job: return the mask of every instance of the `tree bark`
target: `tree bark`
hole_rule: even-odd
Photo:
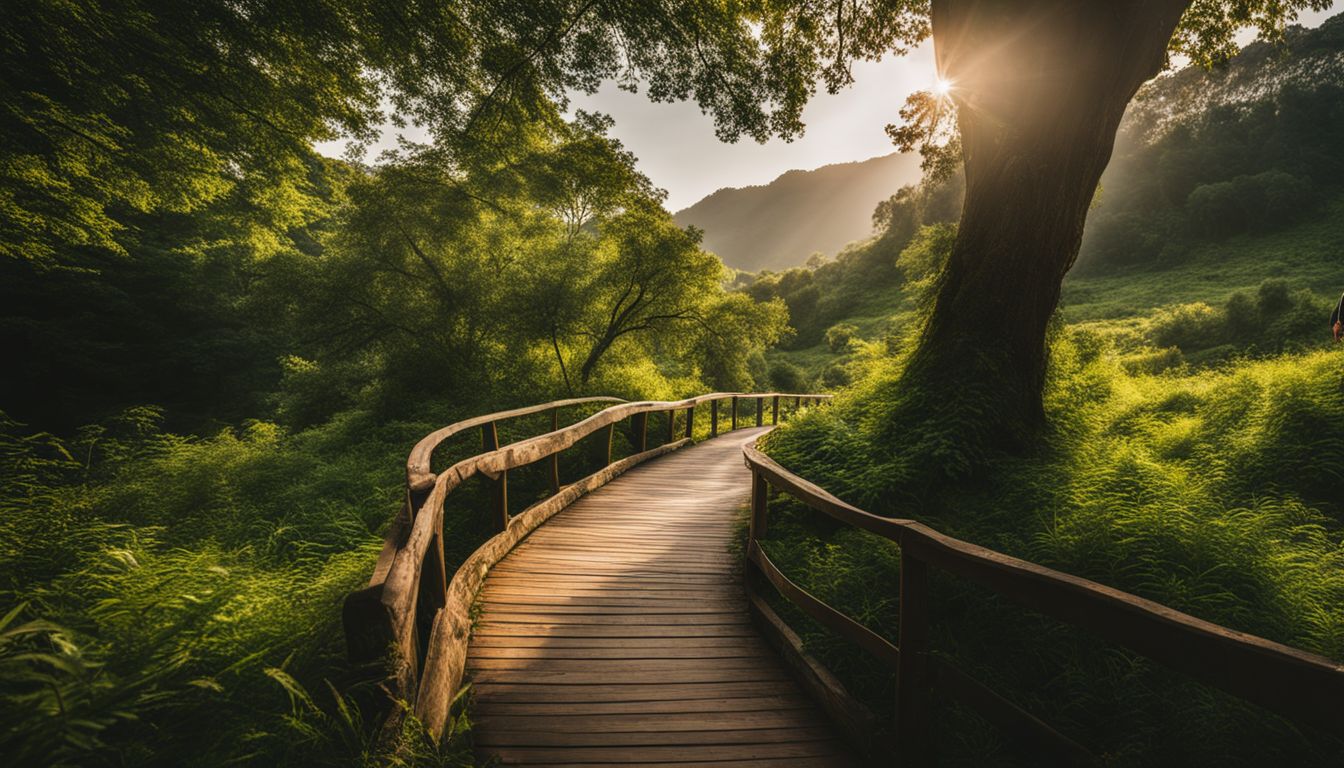
[[[903,386],[925,392],[909,401],[927,417],[975,418],[974,440],[1021,445],[1044,423],[1042,396],[1047,362],[1046,331],[1059,301],[1061,281],[1077,256],[1088,208],[1111,155],[1115,134],[1125,109],[1140,85],[1160,72],[1170,38],[1189,0],[932,0],[932,29],[940,76],[952,83],[964,153],[966,189],[958,237],[940,282],[928,326],[902,378]]]

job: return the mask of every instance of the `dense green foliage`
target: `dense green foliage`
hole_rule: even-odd
[[[1216,72],[1187,71],[1147,87],[1118,135],[1115,157],[1104,178],[1079,259],[1079,269],[1090,274],[1135,264],[1170,263],[1184,259],[1195,243],[1226,238],[1241,233],[1263,233],[1287,228],[1320,215],[1323,204],[1339,195],[1344,159],[1340,87],[1334,61],[1344,44],[1344,20],[1336,16],[1317,29],[1297,32],[1290,39],[1288,52],[1276,52],[1267,44],[1255,44]],[[1217,100],[1193,114],[1181,111],[1181,97],[1202,85],[1216,93],[1219,86],[1247,88],[1263,96],[1253,99]],[[1285,71],[1310,73],[1308,77],[1285,75]]]
[[[885,417],[912,395],[900,376],[953,238],[954,228],[909,203],[936,190],[907,189],[879,213],[903,228],[853,247],[826,267],[761,277],[759,295],[799,296],[809,287],[811,306],[834,308],[818,330],[771,354],[773,366],[793,365],[822,385],[843,386],[833,407],[812,411],[769,437],[768,452],[792,470],[874,513],[920,519],[949,534],[1138,594],[1213,621],[1332,657],[1344,658],[1340,553],[1344,551],[1344,361],[1330,343],[1326,320],[1341,288],[1337,257],[1344,242],[1336,175],[1314,171],[1337,162],[1329,114],[1338,100],[1328,81],[1284,86],[1246,74],[1266,51],[1258,46],[1232,65],[1237,88],[1265,95],[1261,100],[1182,113],[1155,83],[1148,99],[1162,103],[1164,133],[1150,142],[1124,144],[1092,212],[1080,273],[1069,277],[1055,328],[1045,403],[1050,426],[1039,445],[1024,455],[993,454],[971,463],[955,423],[895,434]],[[1334,765],[1344,758],[1344,743],[1294,726],[1154,664],[948,577],[934,577],[934,649],[1116,765]],[[782,498],[774,503],[767,550],[784,571],[813,593],[892,639],[898,634],[900,556],[895,545],[833,523]],[[995,728],[950,705],[937,716],[940,757],[952,765],[1030,765]],[[876,709],[889,713],[893,681],[857,649],[793,611],[808,647]],[[1338,18],[1318,31],[1299,33],[1282,67],[1296,72],[1338,50]],[[1237,196],[1235,220],[1208,220],[1201,189]],[[1124,245],[1119,234],[1149,236],[1157,252]],[[866,264],[868,280],[835,279]],[[1278,193],[1304,196],[1277,208],[1269,201]],[[1154,117],[1138,108],[1131,127]],[[957,482],[928,484],[942,472]]]
[[[1047,399],[1053,432],[1033,456],[995,461],[983,475],[935,495],[900,484],[911,458],[883,430],[880,414],[903,394],[893,386],[900,363],[882,359],[830,409],[816,410],[770,436],[768,451],[791,469],[873,512],[918,518],[950,534],[1141,595],[1210,620],[1336,658],[1344,657],[1344,594],[1340,557],[1344,549],[1344,367],[1337,351],[1303,352],[1197,372],[1132,373],[1134,359],[1159,350],[1116,347],[1120,328],[1071,328],[1056,340]],[[1292,727],[1115,647],[1111,648],[948,578],[936,579],[934,648],[1118,765],[1260,765],[1278,758],[1299,765],[1333,765],[1344,756],[1344,745]],[[784,570],[812,592],[891,638],[897,633],[899,554],[894,546],[781,501],[766,549]],[[961,712],[939,717],[942,749],[953,764],[1014,764],[1001,734]],[[891,679],[877,675],[860,651],[815,626],[804,634],[809,647],[879,709],[891,700]],[[1169,312],[1151,318],[1159,328]],[[922,452],[938,445],[926,436]]]
[[[381,670],[349,668],[339,618],[340,600],[367,580],[386,526],[401,502],[405,453],[421,435],[454,419],[572,393],[678,398],[713,387],[750,389],[766,376],[761,351],[787,330],[784,307],[725,290],[722,264],[700,247],[698,231],[679,229],[600,115],[561,116],[564,90],[598,83],[618,41],[657,33],[646,17],[525,3],[478,3],[449,11],[438,4],[146,3],[36,3],[17,9],[5,31],[4,149],[0,153],[0,334],[13,364],[0,385],[0,748],[16,765],[469,764],[469,743],[452,735],[439,749],[409,720],[401,752],[385,755],[376,741],[382,694],[370,686]],[[428,129],[429,144],[405,144],[373,166],[319,158],[311,143],[341,135],[365,143],[388,108]],[[477,491],[465,488],[448,514],[449,557],[457,563],[487,536]],[[704,65],[675,40],[639,48],[665,97],[684,96],[663,64],[679,54],[693,70]],[[767,113],[743,103],[735,130],[763,131]],[[744,42],[744,23],[719,28],[721,57]],[[506,427],[506,441],[549,429],[548,417]],[[480,447],[474,436],[449,449],[461,458]],[[520,475],[516,498],[526,502],[532,486]],[[565,459],[567,473],[586,469],[576,455]]]
[[[869,1],[832,9],[784,2],[550,3],[193,2],[38,2],[7,9],[0,121],[0,338],[14,364],[0,387],[0,749],[17,765],[468,764],[467,719],[438,747],[409,720],[401,751],[384,755],[375,743],[378,672],[345,664],[338,603],[368,577],[384,528],[400,503],[405,449],[431,428],[476,413],[576,392],[667,398],[710,389],[857,385],[833,412],[802,420],[773,443],[782,456],[863,502],[888,511],[913,493],[893,485],[892,441],[868,422],[895,397],[891,380],[953,233],[962,181],[904,189],[878,209],[879,236],[813,268],[763,276],[739,293],[694,231],[678,228],[603,117],[565,111],[566,94],[613,78],[658,100],[697,99],[726,139],[797,135],[803,107],[818,85],[845,86],[851,62],[915,45],[928,35],[927,3]],[[1039,455],[1004,464],[959,498],[924,498],[932,517],[971,509],[956,532],[1116,582],[1216,618],[1337,654],[1338,460],[1339,394],[1319,384],[1335,359],[1317,351],[1208,371],[1186,367],[1300,346],[1321,295],[1259,275],[1220,296],[1183,296],[1184,306],[1065,334],[1050,391],[1058,428]],[[1323,164],[1285,166],[1287,154],[1233,168],[1197,156],[1205,140],[1233,154],[1267,131],[1285,146],[1304,142],[1333,163],[1332,134],[1303,134],[1335,92],[1320,88],[1154,144],[1189,161],[1181,218],[1164,231],[1204,242],[1232,216],[1258,236],[1309,203],[1332,206]],[[860,542],[833,548],[800,517],[786,555],[814,562],[819,595],[866,601],[875,625],[889,629],[890,596],[867,588],[892,576],[892,553]],[[1174,46],[1198,57],[1217,53],[1240,20],[1275,31],[1287,10],[1311,3],[1199,1]],[[474,489],[462,489],[447,517],[450,562],[460,561],[486,534]],[[427,130],[427,144],[405,143],[367,167],[360,152],[388,111]],[[355,144],[346,161],[319,158],[311,144],[343,135]],[[1111,680],[1056,646],[1079,680]],[[792,320],[791,358],[763,356]],[[943,461],[949,449],[935,439],[915,447],[922,461]],[[1117,218],[1142,194],[1115,183]],[[505,441],[548,428],[539,418],[510,427]],[[1040,691],[1042,706],[1095,688]],[[1007,636],[1025,629],[1010,616],[992,616]],[[1020,509],[1056,510],[1048,526],[1025,514]],[[1110,734],[1079,714],[1079,730]],[[473,435],[448,450],[474,453]],[[533,490],[520,472],[518,499]]]

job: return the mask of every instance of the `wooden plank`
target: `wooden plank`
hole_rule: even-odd
[[[640,713],[588,714],[583,721],[583,730],[592,733],[647,733],[692,731],[720,731],[724,730],[747,731],[766,728],[815,728],[817,723],[812,713],[805,709],[791,708],[787,709],[762,709],[739,713],[730,718],[724,718],[719,712],[699,711],[672,713]],[[478,714],[473,721],[487,730],[522,731],[540,732],[557,728],[573,731],[573,725],[550,715],[522,715]]]
[[[601,747],[646,746],[660,747],[682,745],[697,747],[717,745],[767,744],[821,741],[831,741],[834,737],[826,727],[817,726],[814,719],[811,724],[802,724],[789,727],[744,729],[722,728],[693,731],[673,729],[663,730],[615,731],[592,730],[586,720],[579,729],[572,723],[556,721],[552,730],[541,730],[525,726],[514,729],[505,729],[496,724],[473,732],[475,745],[486,749],[498,745],[513,747]]]
[[[615,648],[636,650],[647,649],[653,653],[674,647],[682,650],[691,651],[712,649],[749,648],[759,653],[766,646],[753,635],[737,637],[721,637],[709,636],[697,637],[585,638],[506,636],[474,636],[471,645],[472,649],[487,653],[493,648],[542,648],[560,651],[568,649],[592,649],[596,650]]]
[[[745,695],[712,699],[659,699],[652,701],[529,702],[478,701],[473,705],[474,720],[480,721],[490,717],[522,717],[526,716],[577,717],[610,716],[634,717],[644,715],[657,717],[681,714],[690,714],[697,717],[710,716],[721,722],[731,722],[737,715],[730,717],[719,717],[719,713],[742,713],[748,715],[759,712],[780,713],[802,713],[814,718],[814,704],[797,694],[789,695]]]
[[[814,711],[812,703],[799,695],[732,696],[716,699],[664,700],[600,702],[527,702],[475,701],[473,711],[477,720],[493,716],[509,717],[534,715],[567,716],[622,715],[620,716],[693,714],[699,716],[714,713],[751,713],[763,711],[782,712],[800,711],[810,713]]]
[[[845,768],[856,764],[847,757],[842,755],[806,757],[776,757],[764,760],[688,761],[675,761],[643,762],[638,764],[643,768]],[[611,763],[569,762],[560,763],[546,762],[531,762],[527,764],[541,768],[610,768]]]
[[[488,658],[472,655],[469,668],[476,671],[495,670],[499,671],[532,670],[544,666],[546,670],[561,672],[600,672],[610,674],[613,680],[623,680],[632,675],[652,673],[699,671],[755,670],[763,672],[778,673],[781,668],[775,660],[764,654],[758,653],[750,656],[709,659],[701,658],[619,659],[580,659],[553,657],[542,654],[534,654],[531,659],[545,659],[544,665],[520,663],[518,657],[500,658]]]
[[[830,721],[801,692],[751,624],[737,560],[729,552],[738,510],[750,494],[750,475],[741,464],[740,445],[763,430],[749,430],[710,441],[632,471],[556,515],[494,567],[479,594],[479,617],[468,652],[467,674],[474,684],[474,742],[486,753],[497,753],[506,764],[554,760],[561,763],[652,764],[663,762],[765,761],[826,759],[822,764],[842,764],[844,755]]]
[[[757,634],[748,623],[696,625],[682,623],[654,625],[641,623],[629,624],[598,624],[548,623],[543,621],[530,623],[496,622],[481,622],[473,631],[473,637],[484,636],[503,636],[620,638],[727,637],[753,637]]]
[[[586,704],[595,702],[684,701],[722,700],[736,696],[797,695],[798,690],[795,684],[787,679],[766,681],[718,683],[676,684],[580,685],[547,683],[522,684],[518,683],[481,683],[473,687],[476,700],[481,702],[522,703],[567,702]]]
[[[523,537],[584,494],[603,485],[644,461],[678,449],[682,443],[674,443],[623,459],[565,488],[562,492],[531,507],[509,521],[505,530],[488,540],[460,566],[449,587],[444,609],[440,610],[431,628],[428,654],[414,696],[416,714],[431,734],[441,733],[449,715],[449,708],[459,689],[466,656],[470,606],[489,568],[507,554]],[[390,594],[390,588],[411,583],[403,557],[416,550],[409,547],[401,550],[383,594],[383,602],[390,607],[401,606],[400,612],[394,613],[397,643],[400,649],[395,670],[395,694],[407,696],[415,685],[413,652],[405,649],[413,630],[402,628],[413,621],[415,604]],[[431,500],[446,492],[447,481],[461,478],[459,471],[455,469],[437,479]],[[443,509],[439,502],[437,516],[422,515],[412,533],[412,541],[421,528],[436,525]],[[389,716],[384,730],[396,729],[400,717]]]
[[[683,598],[664,597],[649,599],[638,597],[610,597],[562,595],[502,594],[496,590],[489,590],[482,596],[494,605],[509,605],[515,610],[521,607],[550,606],[567,609],[566,612],[580,612],[599,611],[611,608],[625,609],[630,612],[673,613],[703,612],[737,611],[746,605],[742,596],[726,598]]]
[[[509,660],[510,664],[517,665],[519,660],[542,661],[546,662],[568,660],[621,660],[662,661],[688,659],[700,663],[709,660],[745,659],[758,660],[766,653],[758,644],[743,644],[718,647],[700,647],[680,645],[674,642],[664,642],[654,646],[643,646],[637,647],[621,646],[600,648],[578,647],[554,647],[543,644],[539,646],[525,647],[494,646],[473,648],[473,663],[484,666],[487,662],[497,660]]]
[[[622,765],[631,765],[672,760],[689,761],[720,760],[771,760],[787,757],[809,757],[842,755],[845,751],[837,741],[804,741],[778,744],[649,746],[624,748],[581,747],[492,747],[489,751],[498,756],[503,765],[561,761],[568,762],[593,762]]]

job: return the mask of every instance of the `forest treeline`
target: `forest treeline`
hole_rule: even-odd
[[[512,63],[535,45],[534,32],[567,21],[560,9],[482,2],[453,15],[440,8],[345,2],[286,4],[146,2],[33,3],[13,8],[1,34],[6,87],[0,98],[0,336],[9,360],[0,388],[0,750],[13,765],[360,764],[375,759],[375,674],[345,662],[339,605],[368,579],[381,537],[401,501],[405,454],[424,433],[469,415],[591,392],[643,400],[767,386],[762,351],[789,333],[785,305],[727,289],[727,272],[692,229],[679,228],[604,116],[565,111],[558,93],[602,72],[603,54],[582,62],[557,53],[523,73]],[[372,158],[363,152],[390,114],[418,122],[428,137]],[[412,733],[395,760],[471,764],[459,739],[438,748]],[[450,557],[463,558],[490,533],[465,509],[450,520]],[[340,137],[352,142],[347,158],[322,157],[313,145]],[[506,426],[506,440],[550,429],[548,418]],[[471,440],[447,449],[474,452]]]
[[[405,415],[409,403],[467,392],[469,397],[506,388],[513,400],[597,391],[666,397],[700,388],[749,389],[754,381],[747,362],[786,331],[784,307],[723,290],[722,265],[700,247],[698,232],[675,227],[658,191],[634,168],[634,158],[606,135],[603,118],[582,115],[550,136],[534,135],[516,149],[508,164],[461,175],[434,145],[408,146],[373,167],[309,155],[298,159],[304,170],[288,190],[269,190],[263,207],[236,189],[191,211],[154,211],[125,215],[104,247],[55,242],[47,256],[4,260],[5,343],[16,352],[17,375],[7,377],[2,399],[13,418],[64,431],[139,403],[164,405],[171,423],[188,427],[273,414],[288,426],[310,426],[358,404],[388,416]]]
[[[492,67],[520,77],[490,56],[488,30],[545,22],[543,8],[515,16],[507,5],[481,4],[463,17],[420,8],[400,14],[361,3],[322,3],[271,9],[255,19],[223,2],[173,6],[150,2],[119,7],[37,3],[26,5],[5,34],[6,103],[3,130],[0,334],[17,367],[0,390],[4,409],[19,420],[65,431],[133,404],[163,404],[172,424],[187,427],[264,415],[280,401],[305,424],[334,412],[365,392],[383,405],[456,389],[480,393],[503,381],[518,396],[599,389],[658,394],[700,386],[747,387],[752,381],[743,361],[784,332],[783,314],[719,290],[719,265],[700,250],[697,235],[674,227],[656,188],[634,168],[634,158],[606,135],[605,117],[564,113],[545,85],[551,71],[490,87]],[[312,144],[345,134],[359,147],[374,139],[387,110],[420,122],[431,138],[424,144],[405,144],[373,165],[319,157]],[[582,63],[557,63],[579,75]]]

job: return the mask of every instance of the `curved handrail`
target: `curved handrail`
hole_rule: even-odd
[[[576,405],[604,402],[613,403],[627,402],[619,397],[595,396],[561,400],[505,411],[488,414],[453,423],[428,434],[413,447],[407,459],[407,485],[412,492],[423,490],[431,486],[436,476],[431,469],[432,454],[443,441],[466,430],[510,419]]]
[[[379,656],[391,648],[391,672],[384,684],[393,697],[412,702],[411,710],[436,737],[447,722],[448,710],[461,682],[470,627],[469,608],[489,568],[535,528],[572,501],[642,461],[689,444],[693,440],[695,407],[711,404],[710,436],[719,433],[719,402],[731,401],[730,428],[737,428],[740,400],[756,400],[755,425],[764,425],[766,401],[772,402],[771,424],[781,420],[781,402],[793,398],[795,411],[803,404],[828,400],[830,395],[779,393],[727,393],[710,394],[678,401],[619,402],[572,425],[469,457],[432,476],[432,485],[427,484],[428,458],[439,441],[471,427],[487,425],[496,419],[539,412],[559,406],[599,400],[591,398],[557,402],[471,419],[440,429],[420,441],[408,462],[408,503],[394,524],[368,587],[348,596],[342,613],[351,657],[357,659]],[[442,543],[444,503],[450,492],[477,474],[487,478],[492,490],[491,513],[499,530],[447,579]],[[508,471],[548,458],[552,459],[552,495],[513,517],[508,512]],[[558,455],[581,439],[606,430],[604,469],[562,488],[558,481]],[[613,463],[610,438],[616,423],[629,418],[634,429],[636,453]],[[649,414],[669,413],[666,443],[652,449],[647,448]],[[394,709],[384,728],[385,736],[399,728],[401,709]],[[677,440],[676,412],[686,410],[684,436]]]
[[[784,468],[753,445],[745,445],[744,461],[753,474],[752,509],[746,555],[780,594],[816,620],[894,668],[897,673],[897,738],[905,760],[927,753],[927,693],[936,687],[993,721],[1029,739],[1034,747],[1074,763],[1088,763],[1092,757],[1081,747],[943,659],[927,654],[926,568],[929,564],[970,580],[1034,610],[1095,633],[1211,685],[1294,720],[1336,732],[1344,722],[1344,665],[1327,658],[1202,620],[1147,599],[947,536],[916,521],[879,517],[851,505]],[[765,555],[758,539],[766,533],[768,488],[772,487],[835,519],[891,540],[902,549],[899,644],[894,645],[812,596],[784,576]]]

